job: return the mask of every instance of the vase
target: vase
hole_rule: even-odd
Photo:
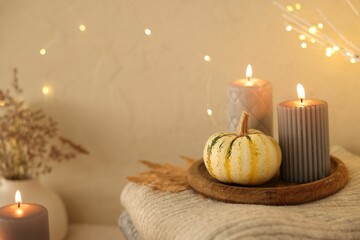
[[[64,240],[67,234],[68,226],[68,222],[67,213],[64,204],[58,194],[51,190],[41,185],[39,179],[21,180],[9,180],[2,178],[0,181],[0,207],[6,205],[15,203],[15,194],[16,190],[20,190],[22,197],[23,203],[34,203],[42,205],[47,208],[48,212],[49,220],[50,240]]]

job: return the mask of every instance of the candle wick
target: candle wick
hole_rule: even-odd
[[[18,204],[18,208],[20,208],[20,201]]]
[[[250,77],[248,77],[247,80],[250,81]]]
[[[302,104],[304,99],[302,97],[300,100]]]

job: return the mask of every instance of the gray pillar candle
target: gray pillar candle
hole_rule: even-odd
[[[14,204],[5,206],[0,208],[0,239],[13,240],[49,240],[49,231],[48,216],[47,209],[40,205],[27,203],[23,204],[17,203],[19,204]]]
[[[238,123],[242,112],[245,111],[249,113],[249,128],[257,129],[272,137],[273,133],[272,110],[272,87],[270,82],[260,79],[252,78],[252,70],[250,65],[248,65],[245,79],[240,79],[230,82],[228,90],[228,109],[229,131],[234,132],[237,130]]]
[[[282,151],[282,155],[281,176],[283,180],[296,183],[303,183],[315,181],[325,177],[329,175],[330,171],[329,136],[328,113],[328,106],[326,102],[321,100],[305,99],[305,94],[302,86],[298,83],[298,91],[299,99],[282,102],[278,106],[279,141]]]

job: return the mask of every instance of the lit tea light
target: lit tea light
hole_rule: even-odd
[[[356,59],[355,58],[351,58],[350,61],[352,63],[356,63]]]
[[[319,29],[323,29],[324,27],[325,26],[321,23],[318,23],[317,26]]]
[[[291,30],[292,32],[293,28],[291,25],[287,25],[285,29],[286,29],[286,31],[290,32]]]
[[[210,116],[212,116],[213,112],[212,109],[208,108],[210,109],[207,109],[207,114]]]
[[[300,40],[305,40],[306,38],[307,37],[303,34],[299,35],[299,37]]]

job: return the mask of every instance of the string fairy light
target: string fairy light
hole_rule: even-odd
[[[211,62],[211,57],[208,55],[206,55],[202,58],[207,62]]]
[[[213,73],[211,71],[206,81],[207,97],[207,103],[206,114],[207,114],[214,125],[217,125],[217,122],[213,115],[214,115],[213,109],[210,107],[210,103],[209,103],[211,98],[210,93],[210,87]],[[43,45],[44,47],[39,50],[40,55],[44,56],[45,55],[46,55],[48,50],[53,43],[59,40],[60,40],[64,37],[64,33],[62,32],[56,32],[56,35],[45,44]],[[45,85],[41,87],[41,93],[45,96],[51,95],[53,90],[51,86]],[[84,32],[88,29],[86,25],[82,23],[78,25],[78,30],[82,32]],[[145,28],[144,30],[143,28],[143,33],[147,36],[151,36],[153,33],[151,29],[149,28]],[[204,61],[209,63],[213,60],[212,59],[209,55],[204,55],[203,58]],[[1,101],[0,102],[0,107],[5,105],[5,102]],[[140,25],[141,20],[137,17],[136,17]],[[101,64],[99,60],[98,65]],[[290,26],[289,25],[288,29],[292,27]],[[97,66],[95,69],[99,68]],[[292,30],[291,28],[290,31]]]
[[[292,32],[293,28],[291,25],[287,25],[285,29],[286,29],[286,31],[290,32],[291,30]]]
[[[150,36],[152,33],[151,29],[147,28],[144,30],[145,35]]]
[[[86,31],[87,27],[83,24],[80,24],[79,26],[79,30],[82,32]]]
[[[49,86],[44,86],[43,85],[42,90],[43,95],[46,95],[44,96],[49,95],[50,91],[51,91]]]
[[[43,49],[40,49],[39,53],[41,53],[39,54],[44,56],[47,52],[45,48],[41,48]]]
[[[314,26],[313,26],[309,28],[309,33],[314,34],[316,34],[317,30],[318,29]]]
[[[299,35],[299,39],[303,42],[299,45],[303,48],[307,47],[305,40],[310,37],[310,43],[316,43],[320,46],[325,48],[325,56],[330,57],[336,53],[345,57],[348,58],[351,63],[360,62],[360,49],[351,41],[346,38],[334,25],[325,15],[319,8],[315,9],[323,21],[316,24],[311,24],[305,19],[294,13],[294,8],[290,5],[284,6],[280,4],[275,0],[271,2],[283,12],[282,17],[285,19],[286,31],[291,32],[287,30],[287,26],[291,26],[291,31],[296,31]],[[328,34],[326,34],[323,30],[325,26],[324,23],[329,27],[325,28],[331,30],[345,43],[342,44]],[[356,8],[352,4],[350,0],[346,0],[349,6],[353,12],[358,17],[360,17]],[[295,8],[298,10],[302,9],[300,4],[297,8],[295,3]]]

